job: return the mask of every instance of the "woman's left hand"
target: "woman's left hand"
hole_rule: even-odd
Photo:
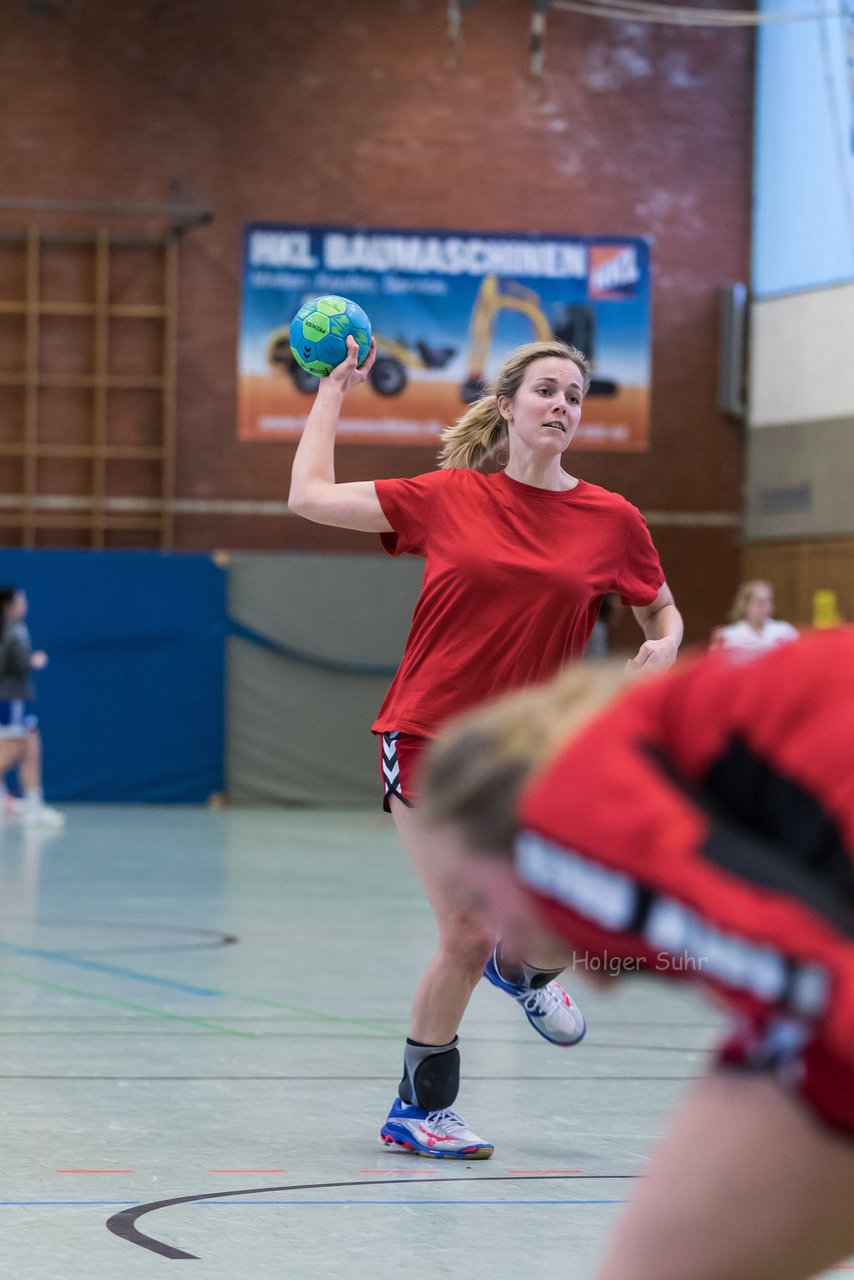
[[[647,640],[641,645],[636,655],[626,663],[626,670],[628,674],[643,672],[645,674],[666,670],[675,662],[678,651],[678,646],[674,640],[666,637],[661,639]]]
[[[40,651],[34,651],[31,656],[31,667],[35,670],[42,670],[48,663],[48,656],[45,651],[38,650]]]

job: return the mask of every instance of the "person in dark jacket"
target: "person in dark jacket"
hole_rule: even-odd
[[[0,816],[19,815],[26,824],[57,828],[64,824],[65,816],[44,803],[41,762],[41,738],[34,709],[35,692],[31,672],[45,668],[48,659],[43,650],[34,651],[25,619],[29,607],[25,592],[13,586],[0,587]],[[17,767],[24,795],[22,800],[13,799],[7,792],[2,780],[12,768]]]

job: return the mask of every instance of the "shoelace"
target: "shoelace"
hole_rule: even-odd
[[[465,1127],[463,1120],[456,1112],[449,1108],[446,1108],[430,1112],[426,1118],[427,1122],[432,1124],[439,1125],[443,1123],[450,1123]]]
[[[560,990],[555,983],[549,983],[545,987],[531,991],[521,1003],[525,1009],[550,1013],[564,1004],[563,995],[559,993]]]

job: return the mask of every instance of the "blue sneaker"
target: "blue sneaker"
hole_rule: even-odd
[[[579,1043],[586,1033],[586,1024],[582,1014],[563,987],[553,980],[540,988],[533,988],[526,983],[512,983],[501,976],[496,963],[496,953],[494,950],[484,970],[484,976],[489,982],[515,999],[522,1007],[530,1023],[538,1033],[550,1042],[564,1048]]]
[[[386,1145],[405,1148],[416,1155],[430,1158],[475,1159],[487,1159],[493,1155],[494,1144],[484,1142],[467,1127],[459,1115],[449,1108],[431,1111],[406,1103],[397,1097],[380,1132],[380,1141]]]

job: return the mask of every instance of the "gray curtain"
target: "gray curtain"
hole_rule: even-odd
[[[377,741],[369,730],[400,658],[421,580],[423,561],[411,557],[359,556],[303,553],[282,555],[233,555],[229,564],[229,611],[234,631],[228,642],[227,709],[227,789],[233,802],[344,806],[379,804],[380,782]]]

